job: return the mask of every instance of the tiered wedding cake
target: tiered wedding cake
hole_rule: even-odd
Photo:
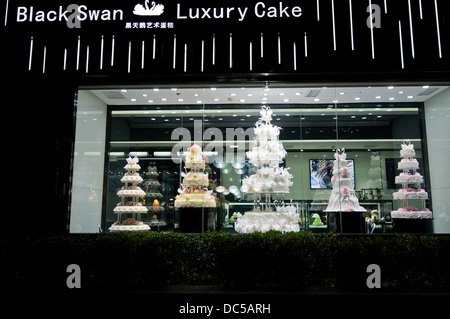
[[[265,232],[269,230],[294,231],[298,233],[299,229],[298,221],[299,215],[296,211],[296,206],[292,205],[292,199],[290,204],[286,206],[283,199],[271,203],[271,194],[289,194],[289,187],[293,184],[291,180],[293,176],[288,172],[288,168],[279,167],[279,165],[287,154],[282,144],[278,139],[280,132],[280,128],[271,124],[272,116],[272,110],[268,107],[263,107],[260,120],[255,125],[255,139],[251,150],[246,153],[250,163],[257,167],[256,173],[244,179],[242,183],[242,192],[249,194],[254,194],[255,200],[253,211],[247,212],[235,222],[235,231],[242,233],[251,233],[257,231]],[[262,211],[260,206],[256,204],[256,196],[260,199],[261,195],[265,195],[266,204]]]
[[[123,168],[127,171],[120,181],[125,184],[117,193],[121,200],[114,209],[114,213],[116,213],[119,219],[108,229],[112,232],[135,231],[145,231],[150,230],[150,227],[140,221],[140,214],[147,213],[147,209],[138,199],[145,196],[145,192],[138,186],[143,180],[139,173],[140,168],[138,157],[131,153],[127,159],[127,165]],[[122,221],[122,219],[124,214],[131,214],[131,217]]]
[[[165,208],[162,202],[162,195],[160,191],[161,185],[158,179],[159,175],[158,170],[156,164],[151,162],[148,167],[148,171],[146,174],[146,180],[144,184],[144,188],[146,193],[144,201],[148,210],[152,213],[151,220],[150,224],[155,224],[159,223],[162,224],[166,224],[162,219],[162,213],[165,209]]]
[[[338,149],[334,155],[335,158],[333,168],[333,175],[331,179],[333,187],[330,197],[328,206],[324,211],[331,212],[348,212],[352,211],[361,212],[367,211],[364,207],[360,206],[353,187],[353,178],[352,178],[346,157],[345,149],[340,150]]]
[[[176,196],[175,201],[175,207],[216,207],[216,203],[215,198],[212,194],[212,190],[208,190],[207,187],[209,183],[208,173],[204,172],[205,168],[205,161],[202,156],[202,150],[200,146],[194,143],[189,149],[185,159],[185,168],[190,170],[182,173],[183,180],[181,186],[178,190],[179,195]]]
[[[398,169],[403,171],[399,175],[395,177],[395,183],[402,185],[402,188],[393,194],[394,200],[400,200],[402,207],[395,211],[391,211],[391,217],[401,219],[428,219],[432,218],[432,212],[427,208],[425,208],[425,200],[428,199],[428,194],[425,190],[420,188],[420,186],[423,182],[423,176],[416,171],[419,169],[419,164],[415,156],[415,152],[414,145],[410,143],[410,140],[405,140],[401,146],[400,155],[402,159],[398,164]],[[419,199],[421,203],[420,202],[421,209],[409,204],[412,199]]]

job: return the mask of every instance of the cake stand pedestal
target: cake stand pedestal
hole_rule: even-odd
[[[327,221],[328,231],[338,233],[365,233],[365,212],[346,211],[338,212],[327,212]]]
[[[394,220],[393,218],[394,228],[394,232],[399,233],[427,233],[431,232],[432,226],[432,219],[409,219],[395,218]]]
[[[200,207],[181,207],[175,209],[178,211],[179,219],[179,228],[180,232],[185,233],[202,233],[208,230],[216,230],[216,208]]]

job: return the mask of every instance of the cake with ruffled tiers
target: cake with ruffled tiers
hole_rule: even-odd
[[[395,179],[395,183],[401,185],[401,187],[398,191],[393,193],[394,200],[400,200],[401,207],[399,209],[391,211],[391,217],[395,219],[432,219],[432,213],[426,206],[425,200],[428,200],[428,193],[419,186],[424,182],[422,175],[415,170],[419,169],[419,162],[414,158],[416,153],[414,149],[414,145],[408,140],[404,140],[401,146],[400,155],[403,159],[399,162],[398,169],[403,171]],[[420,203],[418,208],[410,204],[410,200],[417,200],[412,203]]]
[[[252,233],[256,231],[262,232],[266,232],[270,230],[276,230],[286,232],[296,232],[300,231],[298,221],[299,215],[296,211],[296,206],[286,206],[278,208],[274,211],[270,210],[261,212],[248,212],[243,216],[239,218],[235,224],[235,230],[240,233]]]
[[[185,159],[185,167],[191,170],[188,172],[182,172],[181,175],[183,179],[174,202],[174,207],[189,207],[193,208],[198,207],[210,207],[208,208],[216,207],[216,198],[212,194],[212,190],[208,190],[207,187],[209,184],[208,173],[204,173],[205,165],[205,161],[203,160],[201,147],[194,143],[189,149]]]
[[[360,206],[353,187],[353,180],[348,167],[346,156],[345,149],[340,150],[338,149],[334,155],[335,158],[333,168],[333,175],[331,179],[333,187],[330,197],[328,205],[325,211],[330,212],[348,212],[352,211],[359,212],[363,212],[367,211],[364,207]]]
[[[299,230],[297,207],[293,205],[275,204],[270,202],[272,194],[289,194],[289,189],[293,184],[292,180],[293,175],[289,173],[289,168],[279,167],[279,165],[287,154],[282,144],[279,140],[280,128],[271,123],[272,110],[267,106],[263,106],[260,112],[261,116],[254,126],[255,138],[253,142],[252,147],[246,154],[250,163],[256,166],[255,174],[249,176],[243,179],[241,190],[247,194],[251,194],[255,199],[253,210],[245,213],[243,216],[239,217],[234,225],[236,231],[240,233],[265,232],[271,230],[277,230],[285,232],[298,232]],[[265,195],[266,203],[264,208],[261,212],[261,208],[256,201],[256,197],[260,198]]]
[[[128,172],[122,177],[121,182],[125,184],[117,193],[121,200],[116,206],[113,211],[118,216],[118,220],[108,229],[112,232],[120,232],[129,231],[138,232],[150,230],[149,226],[140,221],[140,215],[148,212],[148,210],[138,199],[145,196],[145,192],[136,184],[142,183],[143,179],[139,175],[138,170],[140,170],[139,159],[131,153],[127,159],[127,163],[124,168]],[[122,215],[125,215],[130,213],[132,217],[122,221]]]
[[[280,167],[276,166],[270,166],[266,167],[262,167],[256,174],[246,177],[242,182],[242,191],[246,193],[289,193],[289,189],[293,184],[292,179],[293,175],[288,172],[289,168]]]

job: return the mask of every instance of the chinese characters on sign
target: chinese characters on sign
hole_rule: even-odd
[[[126,22],[125,25],[125,29],[173,29],[174,27],[174,22]]]

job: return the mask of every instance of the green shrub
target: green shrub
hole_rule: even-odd
[[[345,236],[334,234],[313,235],[309,233],[285,233],[271,231],[266,233],[242,234],[235,235],[221,232],[209,232],[202,234],[186,234],[167,232],[126,233],[111,235],[90,234],[58,236],[35,239],[31,238],[1,242],[2,274],[0,278],[2,286],[12,286],[26,288],[39,288],[66,289],[67,268],[68,264],[78,264],[81,269],[82,289],[152,289],[173,285],[216,285],[232,287],[300,289],[306,287],[322,287],[365,288],[367,276],[366,269],[369,264],[379,264],[383,287],[400,288],[435,288],[444,289],[450,287],[450,236],[425,236],[403,235],[381,236]]]

